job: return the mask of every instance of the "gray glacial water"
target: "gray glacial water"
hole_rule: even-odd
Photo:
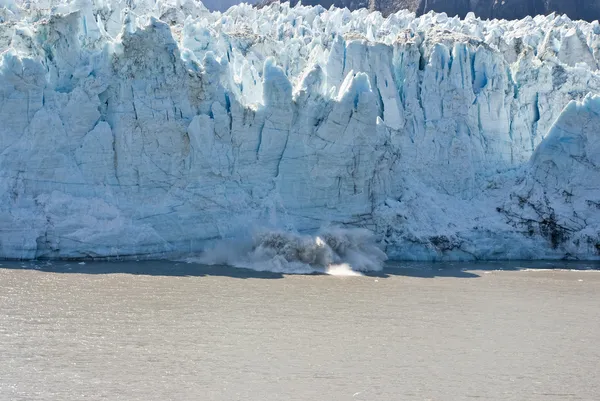
[[[258,400],[599,400],[600,388],[600,271],[498,271],[504,264],[442,266],[409,265],[362,277],[296,276],[167,262],[90,263],[0,263],[0,400]],[[549,267],[542,263],[530,267]]]

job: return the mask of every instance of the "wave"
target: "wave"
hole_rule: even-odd
[[[365,229],[328,228],[320,230],[315,236],[285,231],[260,229],[247,236],[220,241],[199,256],[186,259],[191,263],[198,263],[210,265],[227,265],[261,271],[269,271],[278,273],[299,274],[321,273],[335,275],[359,275],[363,272],[381,270],[387,258],[386,254],[379,248],[372,233]]]

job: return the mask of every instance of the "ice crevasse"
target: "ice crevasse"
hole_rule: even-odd
[[[368,229],[389,258],[431,260],[600,258],[600,96],[600,25],[554,15],[513,21],[483,21],[469,14],[464,20],[433,12],[419,17],[403,10],[384,19],[379,13],[274,4],[259,10],[243,4],[223,13],[212,13],[196,0],[120,1],[116,0],[20,1],[3,0],[0,12],[0,257],[21,259],[75,257],[166,257],[198,253],[217,240],[231,237],[253,225],[310,234],[325,226]]]

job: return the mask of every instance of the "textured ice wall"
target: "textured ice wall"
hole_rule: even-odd
[[[600,90],[600,26],[552,16],[516,21],[482,21],[469,16],[465,21],[433,13],[418,18],[404,11],[383,19],[379,13],[278,5],[259,10],[243,4],[223,14],[209,12],[201,3],[188,0],[148,2],[79,0],[72,2],[5,2],[0,12],[0,189],[0,256],[16,258],[191,254],[203,250],[209,241],[231,236],[249,226],[268,226],[311,233],[326,224],[371,229],[390,257],[409,259],[599,258],[600,234],[598,164],[593,155],[582,161],[580,151],[598,138],[599,122],[591,98],[582,105],[566,105]],[[578,146],[557,146],[556,132],[580,119],[588,124],[578,137]],[[554,162],[553,179],[541,173]]]

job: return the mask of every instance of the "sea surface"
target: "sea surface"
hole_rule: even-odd
[[[548,263],[438,264],[393,264],[381,272],[361,276],[287,275],[214,266],[169,262],[48,262],[26,263],[0,261],[0,400],[257,400],[325,400],[600,400],[600,272],[597,265],[583,263],[565,264]]]

